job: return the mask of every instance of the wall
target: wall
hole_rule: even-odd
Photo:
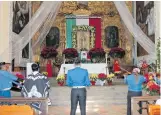
[[[12,47],[10,43],[10,17],[11,19],[10,14],[10,2],[6,1],[0,1],[0,61],[2,61],[6,62],[11,63],[11,47]]]

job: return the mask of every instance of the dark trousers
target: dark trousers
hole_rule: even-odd
[[[134,97],[138,96],[142,96],[142,92],[140,91],[141,92],[128,91],[127,100],[127,115],[131,115],[131,98]],[[141,101],[140,103],[139,101],[139,106],[142,107]],[[141,115],[142,113],[141,109],[140,111],[139,111]],[[136,109],[136,111],[137,111],[137,110]]]
[[[86,115],[86,89],[84,88],[73,88],[71,91],[71,111],[70,115],[75,115],[76,113],[77,105],[79,101],[80,111],[81,111],[81,115]]]

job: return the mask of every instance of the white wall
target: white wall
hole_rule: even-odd
[[[10,36],[11,38],[10,34],[11,36],[10,31],[10,17],[11,19],[10,14],[10,5],[11,5],[9,1],[0,1],[0,61],[2,61],[10,63],[11,61],[11,49],[12,47],[10,43],[12,41],[10,41],[11,39]]]

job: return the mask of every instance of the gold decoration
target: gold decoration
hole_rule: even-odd
[[[75,15],[91,15],[91,11],[84,9],[79,9],[73,12],[71,12]]]

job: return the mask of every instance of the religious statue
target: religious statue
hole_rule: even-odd
[[[115,74],[116,73],[120,73],[121,69],[120,71],[120,65],[118,60],[114,60],[113,69]]]
[[[118,28],[114,26],[108,26],[108,28],[107,26],[105,30],[106,44],[108,48],[118,47],[119,45],[118,32]]]

